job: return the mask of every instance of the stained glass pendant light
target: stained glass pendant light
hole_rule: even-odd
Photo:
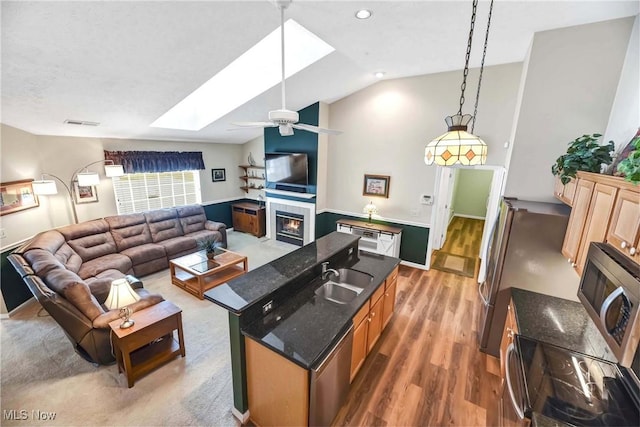
[[[489,32],[493,1],[491,1],[488,20],[476,99],[474,115],[462,114],[462,108],[465,99],[464,95],[468,70],[478,0],[473,0],[471,23],[468,40],[459,107],[457,114],[445,118],[448,127],[448,131],[434,139],[426,146],[424,160],[427,165],[436,164],[442,166],[451,166],[457,164],[468,166],[485,164],[487,156],[487,144],[477,136],[473,134],[473,130],[479,97],[483,69]],[[471,120],[471,133],[467,132],[467,126]]]

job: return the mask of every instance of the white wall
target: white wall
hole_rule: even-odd
[[[237,177],[238,166],[242,161],[242,145],[133,140],[47,136],[34,135],[6,125],[0,125],[2,139],[0,181],[6,182],[24,179],[39,179],[41,173],[46,172],[56,175],[69,185],[73,173],[80,167],[97,160],[104,158],[103,150],[174,151],[202,151],[206,169],[200,172],[202,199],[203,203],[239,198],[243,196]],[[41,231],[73,223],[69,198],[61,184],[57,182],[59,194],[52,196],[40,196],[40,207],[14,213],[0,217],[0,228],[4,229],[7,236],[0,242],[2,249],[29,237]],[[111,180],[105,177],[102,165],[96,164],[89,169],[100,173],[101,182],[97,189],[99,202],[95,203],[81,204],[77,205],[78,220],[83,221],[118,214]],[[227,168],[227,180],[223,182],[211,182],[211,168]]]
[[[531,48],[522,98],[515,128],[512,155],[509,166],[505,195],[530,200],[556,202],[553,196],[553,176],[550,170],[556,158],[565,152],[568,143],[582,134],[604,133],[618,84],[634,18],[633,17],[536,33]]]
[[[625,59],[608,123],[606,131],[603,136],[603,141],[607,141],[614,140],[616,147],[616,151],[623,149],[636,133],[640,124],[640,62],[639,58],[640,52],[640,16],[636,16],[633,28],[627,49]]]
[[[456,71],[380,82],[331,104],[329,122],[332,128],[344,131],[340,136],[330,136],[327,169],[327,206],[333,210],[359,215],[368,200],[374,200],[382,219],[397,220],[428,226],[431,220],[431,207],[419,204],[420,194],[434,195],[435,167],[425,165],[423,158],[425,145],[432,139],[447,131],[444,118],[457,112],[462,72]],[[514,113],[522,63],[485,67],[475,132],[488,143],[488,164],[504,165],[506,152],[503,146],[508,137]],[[364,174],[390,175],[390,195],[388,199],[362,196]],[[472,69],[469,74],[464,113],[472,113],[475,97],[478,69]]]

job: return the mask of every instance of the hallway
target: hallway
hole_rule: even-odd
[[[448,254],[469,259],[474,265],[469,267],[473,273],[473,277],[477,277],[478,270],[480,264],[479,253],[482,240],[482,235],[485,221],[480,219],[476,219],[454,216],[447,229],[446,241],[440,250],[435,250],[432,255],[431,268],[437,269],[455,274],[466,275],[461,272],[459,273],[450,268],[442,268],[442,257]],[[460,265],[458,270],[464,270],[464,266]]]

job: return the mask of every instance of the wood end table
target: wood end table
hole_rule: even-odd
[[[171,283],[191,293],[200,299],[204,299],[204,292],[214,287],[224,283],[247,272],[248,270],[248,260],[246,256],[238,253],[223,249],[223,253],[215,256],[215,259],[208,259],[204,250],[170,260],[170,265]]]
[[[133,386],[135,380],[179,355],[185,358],[185,349],[181,314],[183,310],[166,300],[132,314],[131,318],[136,322],[131,328],[121,329],[122,318],[109,323],[111,330],[112,343],[119,371],[126,374],[129,389]],[[175,340],[173,331],[177,329],[178,341]]]

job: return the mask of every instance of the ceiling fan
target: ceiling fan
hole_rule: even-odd
[[[298,112],[286,109],[285,100],[285,59],[284,24],[284,11],[290,4],[292,0],[275,0],[276,7],[280,10],[281,24],[281,86],[282,108],[277,110],[273,110],[268,112],[269,121],[261,122],[234,122],[231,124],[244,128],[255,128],[278,127],[281,136],[289,136],[294,134],[294,129],[306,130],[310,132],[337,135],[343,133],[340,131],[322,128],[312,125],[302,123],[298,123],[299,117]]]

